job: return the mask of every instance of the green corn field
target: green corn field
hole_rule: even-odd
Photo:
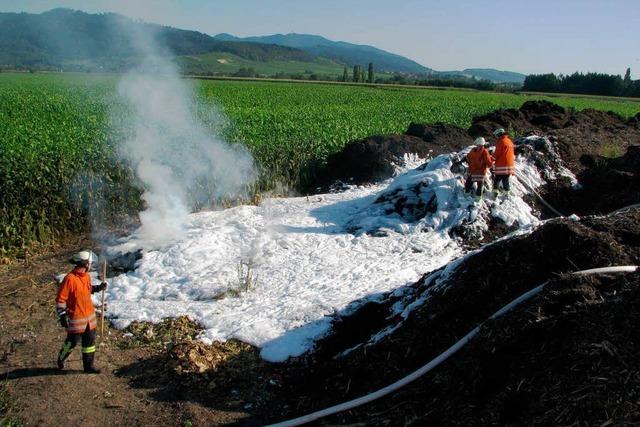
[[[127,115],[116,94],[117,76],[109,76],[2,73],[0,79],[0,255],[38,243],[52,242],[71,231],[82,231],[92,224],[114,224],[133,215],[142,208],[141,194],[132,171],[118,160],[116,154],[120,142],[127,134],[112,122],[119,108]],[[196,112],[211,131],[223,134],[230,143],[244,143],[254,155],[262,174],[258,189],[269,189],[279,184],[294,190],[313,179],[314,172],[330,154],[339,150],[349,141],[375,134],[404,132],[410,122],[443,122],[468,128],[473,117],[500,108],[519,107],[524,101],[543,97],[469,91],[415,88],[377,87],[247,81],[190,81],[196,93]],[[591,108],[614,111],[624,116],[631,116],[640,111],[639,102],[583,98],[567,98],[553,97],[552,101],[564,106],[578,109]],[[226,120],[209,113],[218,109],[222,111]]]

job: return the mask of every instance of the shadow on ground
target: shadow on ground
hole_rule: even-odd
[[[0,374],[0,378],[4,380],[10,380],[22,378],[40,377],[47,376],[60,376],[77,374],[81,374],[84,372],[81,370],[60,370],[56,368],[48,367],[37,367],[33,368],[24,368],[16,369]]]

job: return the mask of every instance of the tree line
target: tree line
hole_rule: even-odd
[[[492,91],[497,90],[501,90],[511,91],[519,88],[519,85],[513,84],[508,84],[498,85],[488,80],[457,76],[448,76],[406,75],[395,72],[393,76],[382,79],[376,79],[374,64],[370,62],[366,71],[359,65],[354,65],[351,74],[347,66],[344,67],[342,77],[337,81],[345,82],[368,83],[387,83],[403,85],[450,87],[466,88]]]
[[[349,71],[346,66],[344,67],[343,74],[339,81],[344,82],[369,83],[376,83],[375,75],[374,66],[371,61],[368,65],[368,69],[365,73],[364,68],[359,65],[354,65],[350,76]]]
[[[617,75],[612,75],[601,73],[574,73],[570,75],[556,75],[552,73],[546,74],[534,74],[526,77],[522,89],[523,91],[542,92],[588,94],[596,95],[615,96],[640,97],[640,80],[631,80],[631,68],[627,68],[624,77]]]

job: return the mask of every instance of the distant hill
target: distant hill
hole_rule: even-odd
[[[404,57],[392,54],[370,46],[362,46],[341,42],[333,42],[318,36],[276,36],[241,39],[228,35],[211,36],[198,32],[139,22],[115,13],[91,14],[80,11],[59,8],[40,14],[18,13],[0,13],[0,67],[10,67],[120,71],[135,63],[138,54],[131,36],[142,29],[154,34],[159,46],[164,46],[167,54],[190,57],[179,61],[190,72],[204,71],[216,72],[233,68],[223,63],[210,61],[212,53],[233,55],[241,59],[232,63],[275,71],[280,65],[284,65],[282,72],[301,69],[315,72],[320,71],[338,74],[345,65],[374,63],[378,71],[414,73],[425,73],[431,70]],[[208,63],[213,65],[222,64],[205,71],[202,66]],[[196,55],[208,55],[200,61]],[[273,66],[262,66],[268,62],[274,62]]]
[[[380,71],[430,75],[435,76],[449,76],[464,77],[476,79],[485,79],[497,83],[523,83],[526,75],[518,73],[491,69],[469,68],[462,71],[436,71],[407,58],[371,46],[354,44],[340,41],[333,41],[317,35],[291,33],[239,38],[226,33],[222,33],[214,36],[217,40],[228,41],[239,41],[261,43],[286,46],[303,50],[312,55],[331,59],[337,62],[351,66],[357,64],[365,66],[370,62],[374,63],[376,70]]]
[[[374,63],[376,70],[381,71],[420,74],[430,74],[433,70],[405,57],[382,50],[371,46],[354,44],[340,41],[332,41],[320,36],[304,34],[279,34],[267,36],[240,38],[224,33],[215,36],[216,39],[224,41],[238,41],[280,45],[303,50],[312,55],[327,58],[349,66],[358,65],[366,66],[370,62]]]
[[[492,69],[469,68],[461,71],[445,71],[437,72],[437,74],[447,76],[446,75],[468,77],[478,79],[485,79],[497,83],[512,83],[523,84],[526,75],[524,74],[508,71],[503,71]]]
[[[438,76],[447,77],[451,76],[456,77],[464,77],[479,80],[488,80],[494,83],[509,83],[522,84],[527,76],[524,74],[516,73],[512,71],[505,71],[495,70],[492,68],[467,68],[461,71],[437,71],[434,73]]]
[[[523,83],[526,75],[520,73],[508,71],[503,71],[492,69],[465,69],[461,73],[472,76],[476,78],[486,79],[494,82],[517,83]]]
[[[159,46],[163,46],[168,54],[179,55],[197,55],[215,51],[229,53],[251,61],[290,61],[313,62],[316,58],[307,52],[289,47],[247,42],[233,42],[216,39],[206,34],[157,25],[138,22],[121,15],[111,13],[93,14],[65,9],[55,9],[41,14],[15,13],[0,13],[0,66],[19,67],[60,67],[72,65],[82,65],[88,68],[97,67],[113,70],[118,70],[133,60],[139,53],[135,48],[135,42],[131,35],[142,29],[150,31],[154,34]]]
[[[365,66],[371,61],[378,73],[398,73],[427,76],[454,76],[473,79],[486,79],[496,82],[509,82],[522,83],[525,76],[517,73],[487,69],[466,69],[462,71],[438,72],[405,57],[370,46],[330,40],[317,35],[299,34],[279,34],[267,36],[239,38],[228,34],[219,34],[214,37],[203,33],[136,21],[115,13],[90,14],[80,11],[60,8],[39,14],[19,13],[0,13],[0,68],[15,68],[76,71],[107,71],[120,72],[139,62],[140,57],[133,34],[153,34],[164,54],[176,57],[183,72],[189,74],[232,74],[239,73],[269,75],[304,75],[306,79],[321,76],[342,77],[342,67]]]
[[[220,52],[212,52],[204,54],[177,56],[176,61],[184,72],[191,75],[224,75],[229,76],[252,77],[257,75],[266,76],[274,76],[283,75],[287,77],[298,76],[298,78],[310,79],[319,78],[318,76],[338,78],[343,72],[343,66],[325,58],[317,58],[312,61],[281,60],[265,61],[256,61],[244,58],[230,53]]]

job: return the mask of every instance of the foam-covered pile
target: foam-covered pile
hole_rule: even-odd
[[[518,178],[513,180],[512,197],[502,196],[495,197],[491,194],[486,194],[486,200],[476,204],[473,198],[464,193],[464,177],[455,171],[453,160],[467,154],[468,149],[456,155],[441,155],[429,162],[398,177],[381,192],[373,203],[356,214],[348,223],[350,229],[357,232],[378,233],[393,230],[403,234],[419,232],[447,232],[452,228],[465,223],[479,222],[478,227],[486,229],[488,224],[483,220],[491,216],[501,219],[509,228],[515,224],[522,227],[537,223],[537,218],[532,214],[531,208],[520,198],[528,192],[519,180],[523,180],[530,188],[536,188],[543,183],[537,168],[524,157],[518,157]]]
[[[418,168],[410,170],[380,185],[350,188],[345,192],[303,197],[267,200],[260,206],[241,206],[221,211],[196,213],[190,216],[185,237],[161,250],[146,250],[136,270],[115,278],[108,291],[109,313],[116,327],[124,327],[134,320],[157,321],[170,316],[187,315],[203,326],[202,339],[211,341],[235,338],[263,348],[261,355],[269,361],[281,361],[309,350],[316,339],[328,332],[332,314],[345,310],[354,301],[375,298],[415,281],[424,274],[444,265],[463,254],[459,241],[449,235],[451,229],[464,223],[486,229],[489,216],[499,217],[510,225],[529,227],[539,222],[521,197],[527,190],[514,178],[514,194],[509,198],[489,199],[474,205],[472,197],[463,193],[462,175],[452,172],[452,157],[443,155]],[[519,158],[519,177],[531,187],[541,186],[542,180],[535,166],[523,158]],[[252,271],[247,275],[248,264]]]

